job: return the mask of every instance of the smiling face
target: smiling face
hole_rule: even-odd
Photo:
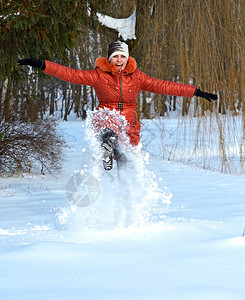
[[[125,69],[127,64],[127,58],[123,55],[119,54],[114,56],[110,59],[110,63],[115,64],[117,67],[119,71],[121,71]]]

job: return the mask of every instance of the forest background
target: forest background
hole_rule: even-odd
[[[70,84],[42,74],[39,70],[17,66],[17,61],[22,58],[29,57],[54,61],[75,68],[88,70],[93,68],[95,60],[98,56],[106,56],[109,42],[121,38],[117,31],[102,25],[99,21],[97,13],[105,14],[118,19],[126,18],[136,12],[135,25],[135,39],[127,40],[130,50],[130,55],[135,58],[140,69],[150,75],[155,77],[194,85],[205,91],[218,94],[218,101],[209,103],[196,97],[192,99],[158,95],[141,92],[138,103],[138,114],[143,124],[146,119],[158,118],[162,127],[163,151],[163,159],[176,160],[186,163],[194,161],[197,165],[207,169],[212,169],[214,156],[219,158],[218,169],[225,173],[242,174],[245,170],[245,65],[244,57],[245,45],[245,6],[243,0],[130,0],[72,1],[68,0],[8,1],[0,0],[0,38],[1,42],[0,55],[0,171],[4,173],[29,172],[33,169],[33,161],[38,160],[41,165],[42,173],[59,165],[63,144],[56,131],[53,119],[46,116],[55,116],[67,120],[71,113],[82,119],[86,119],[86,112],[95,108],[98,103],[93,88]],[[173,132],[165,131],[164,120],[174,115],[178,118],[178,124],[174,131],[174,142],[169,142]],[[214,153],[213,144],[218,144]]]

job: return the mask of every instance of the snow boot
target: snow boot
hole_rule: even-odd
[[[114,151],[112,144],[111,145],[110,141],[105,141],[107,142],[103,142],[101,146],[102,150],[102,154],[103,166],[105,170],[111,170],[113,166],[113,149]]]
[[[103,129],[100,135],[100,139],[102,142],[101,147],[102,151],[102,155],[103,165],[104,169],[108,171],[112,169],[113,165],[113,162],[114,150],[117,144],[118,138],[118,137],[114,131],[108,128],[104,129]]]

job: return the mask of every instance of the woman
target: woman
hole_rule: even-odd
[[[20,60],[19,64],[24,65],[28,65],[42,69],[44,73],[54,76],[65,81],[77,84],[86,85],[94,87],[96,93],[99,101],[99,108],[106,108],[112,110],[116,110],[126,118],[128,125],[126,131],[132,145],[137,145],[140,140],[140,124],[137,118],[137,100],[141,91],[146,91],[159,94],[188,97],[199,96],[204,98],[209,101],[217,99],[217,95],[203,92],[194,86],[153,78],[138,69],[136,62],[133,58],[129,56],[128,45],[120,41],[110,43],[108,51],[108,57],[101,57],[96,59],[95,64],[95,69],[86,71],[69,68],[46,60],[24,59]],[[106,170],[112,170],[113,155],[120,164],[124,159],[118,150],[118,133],[109,126],[106,128],[101,127],[100,137],[102,142],[103,156],[103,165]]]

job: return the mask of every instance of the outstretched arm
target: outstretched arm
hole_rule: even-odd
[[[142,90],[158,94],[171,95],[176,96],[191,97],[196,96],[204,98],[209,101],[213,100],[217,100],[217,95],[209,93],[204,92],[192,85],[184,84],[171,81],[167,81],[160,79],[155,78],[150,76],[139,70],[139,78],[142,86],[141,87]]]
[[[96,70],[92,70],[88,71],[74,69],[55,63],[45,60],[39,60],[30,58],[27,58],[20,60],[17,62],[21,65],[27,65],[41,69],[44,73],[48,74],[65,81],[77,84],[93,86],[97,79],[98,79],[98,75]]]

